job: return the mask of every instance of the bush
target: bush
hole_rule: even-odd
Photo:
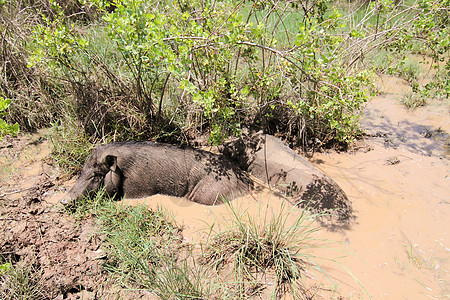
[[[2,119],[0,119],[0,139],[4,137],[3,136],[8,134],[11,135],[17,134],[19,130],[19,125],[20,124],[16,123],[13,125],[9,124],[5,121]],[[8,108],[11,102],[11,100],[10,99],[6,99],[0,96],[0,115],[4,115],[5,113],[4,111]]]
[[[66,19],[63,13],[48,25],[42,25],[35,28],[33,65],[38,68],[48,67],[68,81],[77,107],[77,117],[88,135],[96,134],[92,127],[103,133],[115,133],[120,138],[135,139],[174,134],[210,131],[210,142],[219,143],[230,135],[238,135],[243,126],[254,127],[265,126],[254,119],[270,106],[283,106],[299,117],[292,122],[302,122],[304,129],[298,135],[309,135],[325,142],[333,140],[350,141],[358,134],[354,114],[368,97],[365,86],[368,82],[368,74],[356,73],[350,77],[339,65],[339,60],[330,54],[343,42],[334,32],[341,21],[338,12],[326,17],[326,3],[309,7],[310,14],[295,13],[295,17],[303,21],[297,36],[278,30],[285,24],[275,15],[281,11],[268,2],[246,12],[242,4],[227,2],[203,5],[201,10],[194,9],[197,5],[180,2],[168,6],[163,2],[148,3],[139,0],[117,2],[112,9],[109,2],[92,2],[102,13],[102,20],[97,26],[101,29],[87,34]],[[280,50],[275,38],[282,33],[291,41],[290,50]],[[107,51],[98,45],[106,39],[88,39],[92,35],[99,37],[98,33],[108,36]],[[264,25],[269,17],[278,20],[268,25]],[[320,45],[328,45],[315,54],[314,49]],[[286,6],[284,10],[294,13],[297,9]],[[262,19],[258,18],[267,11],[274,11]],[[256,20],[258,24],[253,24],[250,19]],[[330,34],[321,34],[330,29]]]
[[[62,2],[48,2],[41,11],[34,7],[33,27],[19,22],[8,22],[8,18],[24,19],[17,8],[3,17],[4,23],[19,25],[5,27],[6,53],[11,56],[19,81],[32,90],[19,89],[11,75],[2,86],[5,94],[16,103],[26,102],[13,108],[9,119],[26,125],[26,112],[30,113],[27,129],[62,120],[69,114],[73,125],[93,142],[107,138],[119,140],[150,138],[170,142],[188,142],[203,133],[209,133],[211,143],[219,144],[229,136],[239,135],[243,127],[282,135],[293,144],[309,147],[316,145],[329,146],[337,143],[350,143],[359,135],[358,118],[360,107],[373,94],[372,71],[366,68],[367,58],[381,49],[389,51],[421,51],[432,56],[435,61],[442,61],[448,48],[448,1],[420,0],[408,5],[387,0],[363,3],[360,10],[344,8],[326,0],[309,3],[298,1],[275,4],[269,1],[238,2],[230,0],[220,2],[190,1],[146,1],[140,0],[106,1],[94,0],[83,5],[69,6]],[[405,70],[408,77],[414,82],[414,70]],[[12,43],[12,36],[18,36],[20,43]],[[89,17],[79,19],[73,15],[85,15]]]
[[[28,66],[28,57],[27,44],[33,27],[41,22],[40,15],[48,7],[41,2],[15,1],[0,1],[0,43],[1,47],[0,64],[0,95],[11,100],[11,105],[4,119],[10,123],[18,123],[22,131],[30,131],[49,126],[51,121],[61,116],[58,100],[63,96],[58,86],[59,82],[52,81],[49,73],[39,73],[37,69]]]

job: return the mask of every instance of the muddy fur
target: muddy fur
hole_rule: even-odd
[[[314,212],[321,212],[330,211],[329,219],[333,221],[344,222],[352,217],[352,206],[345,193],[332,179],[312,165],[311,163],[284,144],[281,140],[273,136],[258,132],[224,144],[219,150],[226,156],[237,163],[241,168],[270,186],[278,190],[290,198],[292,202],[299,206],[305,207]]]
[[[115,194],[119,197],[138,198],[159,194],[181,197],[186,197],[188,200],[207,205],[221,204],[224,199],[231,200],[248,192],[251,187],[251,182],[242,171],[221,155],[190,148],[183,148],[160,143],[148,142],[122,142],[103,145],[96,148],[85,163],[82,173],[76,183],[62,202],[67,204],[87,193],[97,190],[104,185],[108,194]]]

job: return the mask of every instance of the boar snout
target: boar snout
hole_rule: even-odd
[[[68,206],[73,203],[74,199],[69,195],[66,195],[61,201],[60,199],[60,203],[65,206]]]
[[[107,173],[116,172],[117,166],[117,156],[106,155],[100,160],[101,162],[99,163],[95,161],[88,161],[83,170],[79,178],[75,184],[70,190],[67,195],[59,202],[65,206],[69,206],[75,204],[73,203],[83,197],[87,196],[96,191],[100,189],[105,183],[105,176]],[[109,182],[106,184],[110,184]]]

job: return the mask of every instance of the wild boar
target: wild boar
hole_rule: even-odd
[[[116,197],[139,198],[156,194],[161,194],[187,198],[191,201],[206,205],[213,205],[222,203],[224,199],[231,200],[248,192],[252,185],[250,180],[242,171],[223,156],[200,150],[178,147],[162,143],[148,142],[119,142],[99,146],[95,148],[85,164],[78,180],[61,202],[66,205],[70,204],[81,197],[97,190],[104,186],[107,193]]]
[[[271,135],[260,133],[256,133],[227,143],[218,148],[222,153],[233,161],[237,163],[241,169],[246,171],[271,187],[278,190],[290,198],[292,202],[299,206],[305,207],[314,212],[329,212],[332,219],[340,221],[349,219],[352,215],[352,206],[344,191],[334,181],[304,158],[288,147],[279,139]]]

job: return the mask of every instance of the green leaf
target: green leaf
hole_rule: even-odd
[[[10,270],[11,266],[11,264],[9,263],[3,263],[5,264],[1,264],[0,267],[0,274],[6,273],[6,272]]]

